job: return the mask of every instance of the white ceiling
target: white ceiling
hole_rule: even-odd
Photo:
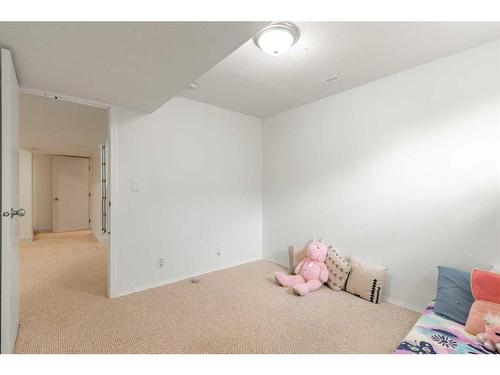
[[[101,22],[0,22],[0,47],[11,49],[20,84],[24,87],[58,93],[146,111],[153,111],[177,94],[193,80],[203,74],[259,31],[268,22]]]
[[[66,101],[29,94],[20,94],[20,147],[28,150],[41,153],[81,156],[89,156],[96,151],[100,142],[106,138],[108,125],[107,110]]]
[[[302,36],[287,54],[280,56],[268,56],[256,47],[251,39],[209,71],[196,80],[199,87],[195,90],[184,89],[182,96],[240,112],[264,118],[280,112],[375,80],[495,39],[500,38],[500,23],[478,23],[456,22],[432,23],[418,22],[380,22],[376,23],[346,22],[296,22]],[[338,80],[326,86],[316,88],[315,84],[333,76],[339,76]]]

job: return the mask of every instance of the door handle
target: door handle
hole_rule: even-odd
[[[10,216],[12,218],[17,215],[17,216],[21,217],[25,216],[25,210],[21,208],[16,210],[15,209],[11,208],[10,212],[3,212],[2,215],[4,217],[8,217]]]
[[[58,201],[60,199],[56,197],[55,199],[54,197],[54,201]]]
[[[21,208],[16,210],[15,209],[11,209],[11,217],[13,217],[17,215],[17,216],[21,217],[25,216],[25,209]]]

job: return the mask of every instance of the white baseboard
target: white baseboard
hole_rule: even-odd
[[[423,313],[426,309],[423,307],[419,307],[391,297],[383,297],[383,300],[390,303],[394,304],[419,313]]]
[[[288,269],[290,266],[291,265],[287,263],[285,264],[281,263],[275,260],[268,258],[264,258],[266,257],[262,258],[263,259],[269,262],[285,267]]]
[[[36,229],[34,230],[34,234],[43,233],[52,233],[52,228],[47,228],[45,229]]]
[[[163,280],[158,282],[143,286],[129,289],[117,292],[110,296],[110,298],[115,298],[120,297],[158,287],[192,278],[197,277],[213,272],[219,271],[241,265],[264,259],[259,257],[232,264],[226,265],[222,267],[215,269],[203,271],[192,274],[184,275],[179,277]]]
[[[92,231],[92,233],[96,239],[100,244],[109,244],[109,236],[105,235],[107,236],[102,235],[100,232],[95,233],[97,232]]]

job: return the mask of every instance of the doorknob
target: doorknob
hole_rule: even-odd
[[[12,218],[17,215],[17,216],[21,217],[25,216],[25,210],[21,208],[16,210],[12,208],[11,208],[10,212],[3,212],[2,215],[3,217],[7,217],[9,216]]]
[[[16,210],[15,209],[11,209],[11,214],[10,212],[11,217],[13,217],[17,215],[17,216],[21,217],[25,216],[25,210],[21,208]]]
[[[58,201],[60,199],[56,197],[55,199],[54,197],[54,201]]]

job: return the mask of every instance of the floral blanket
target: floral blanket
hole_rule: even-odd
[[[477,341],[475,336],[465,331],[465,327],[458,323],[437,315],[434,312],[434,301],[426,309],[415,325],[406,337],[394,351],[397,354],[494,354],[487,350]]]

